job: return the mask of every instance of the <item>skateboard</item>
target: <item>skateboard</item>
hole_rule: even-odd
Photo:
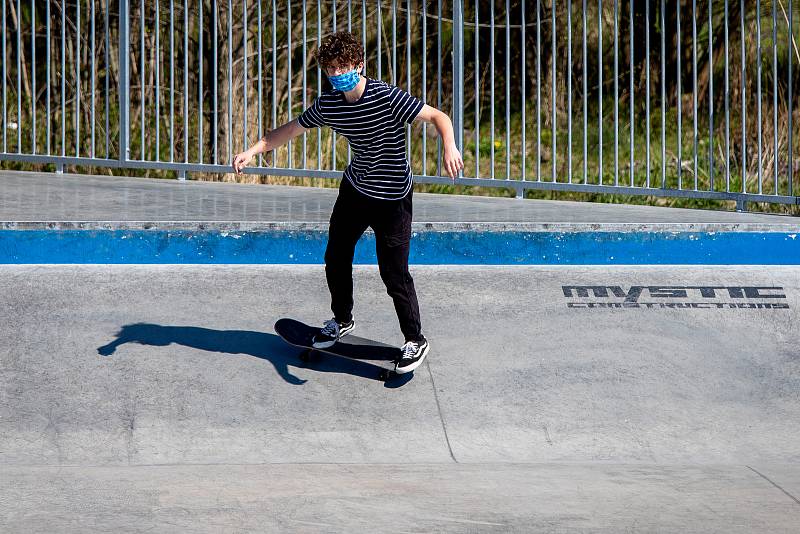
[[[396,371],[396,366],[402,351],[397,347],[380,342],[350,334],[343,337],[332,346],[324,349],[314,348],[311,343],[314,336],[320,331],[320,327],[314,327],[293,319],[281,318],[274,324],[274,331],[288,344],[304,349],[299,356],[302,361],[307,362],[311,360],[311,355],[315,352],[356,360],[376,360],[392,362],[392,369],[377,365],[375,366],[378,371],[378,379],[385,382],[399,375]]]

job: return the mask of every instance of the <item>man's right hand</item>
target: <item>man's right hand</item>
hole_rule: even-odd
[[[233,160],[233,168],[234,172],[238,175],[242,174],[241,171],[253,157],[249,150],[236,155]]]

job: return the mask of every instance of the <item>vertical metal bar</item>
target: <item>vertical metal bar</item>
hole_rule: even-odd
[[[198,163],[204,163],[204,131],[203,116],[204,112],[203,105],[203,52],[204,48],[203,43],[204,38],[203,25],[203,2],[199,2],[198,7],[198,110],[197,114],[198,122]],[[216,54],[217,40],[212,47]],[[229,50],[231,44],[229,39]],[[218,72],[215,68],[215,73]]]
[[[188,102],[189,88],[188,74],[189,70],[189,58],[188,53],[189,43],[188,39],[189,25],[189,17],[188,0],[184,0],[184,19],[183,24],[184,42],[183,46],[184,52],[183,71],[184,75],[183,86],[183,94],[184,98],[183,107],[183,130],[184,136],[183,147],[184,163],[188,163],[189,147],[189,104]]]
[[[568,152],[568,181],[572,184],[572,42],[571,38],[572,30],[572,21],[571,17],[572,11],[572,1],[568,0],[567,5],[567,39],[568,43],[567,50],[567,90],[568,110],[567,114],[568,124],[568,142],[567,146]]]
[[[367,28],[366,23],[367,15],[366,4],[366,0],[362,0],[362,14],[361,18],[362,24],[362,46],[365,52],[364,63],[364,67],[361,73],[365,76],[367,76],[367,56],[366,52]]]
[[[47,2],[45,9],[45,31],[47,39],[46,52],[47,65],[46,69],[47,85],[45,94],[47,111],[45,123],[46,133],[47,137],[46,148],[47,153],[50,154],[50,68],[50,2]],[[3,14],[5,17],[5,2],[3,2]],[[5,64],[6,58],[5,54],[3,54],[3,63]],[[3,43],[5,46],[5,35],[3,35]],[[3,80],[5,83],[5,72],[3,72]],[[5,24],[3,24],[3,33],[5,33]],[[3,121],[3,128],[5,131],[5,121]]]
[[[382,24],[382,15],[381,8],[382,0],[377,2],[377,9],[376,13],[377,21],[377,43],[376,47],[377,51],[377,79],[382,80]],[[335,19],[335,9],[334,11],[334,21]]]
[[[248,129],[248,99],[249,95],[248,88],[248,80],[247,76],[248,72],[247,55],[248,30],[247,17],[247,0],[243,0],[243,70],[243,94],[242,98],[243,106],[243,148],[248,147],[248,137],[247,133]],[[230,157],[234,157],[232,153]]]
[[[757,41],[757,108],[758,142],[758,193],[762,194],[763,191],[762,186],[762,97],[761,88],[762,66],[761,33],[760,0],[757,0],[756,5]]]
[[[293,71],[292,67],[293,49],[292,38],[293,26],[292,19],[291,2],[287,2],[287,74],[288,80],[287,103],[287,121],[293,120],[292,105],[292,89]],[[287,143],[288,153],[287,167],[293,168],[293,151],[294,144],[291,140]]]
[[[792,53],[792,47],[794,43],[793,34],[793,19],[792,0],[788,0],[788,57],[788,137],[788,195],[793,196],[793,169],[794,165],[793,154],[793,127],[792,123],[793,107],[793,69],[794,57]]]
[[[91,0],[91,12],[90,37],[91,41],[90,46],[90,63],[91,87],[90,91],[91,95],[90,99],[91,103],[91,142],[90,157],[94,158],[96,150],[95,134],[96,130],[95,92],[96,88],[96,83],[95,79],[96,75],[95,52],[95,1]]]
[[[730,106],[729,62],[729,11],[728,0],[724,1],[724,37],[725,41],[724,48],[725,62],[724,60],[725,83],[725,166],[726,186],[725,191],[730,192]]]
[[[161,9],[159,6],[159,0],[155,0],[156,34],[156,59],[155,63],[156,71],[156,143],[155,147],[156,153],[155,161],[161,161],[161,27]]]
[[[713,33],[712,18],[713,14],[712,7],[712,2],[709,2],[708,21],[709,56],[708,60],[709,66],[709,97],[708,101],[709,107],[709,158],[708,162],[709,170],[709,179],[710,183],[709,190],[714,191],[714,99],[714,87],[713,80],[714,76],[713,61]]]
[[[682,189],[682,102],[681,98],[682,92],[681,84],[682,78],[681,61],[682,53],[676,54],[677,60],[677,71],[676,75],[677,91],[678,98],[677,99],[677,156],[678,160],[677,165],[678,189]],[[680,6],[680,2],[676,2],[677,16],[677,42],[681,42],[681,29]]]
[[[332,146],[332,169],[337,171],[337,161],[336,152],[337,136],[335,131],[331,130]],[[336,32],[337,30],[337,11],[336,0],[333,0],[332,5],[332,21],[333,31]]]
[[[490,151],[490,159],[491,163],[490,170],[490,178],[495,179],[495,134],[494,117],[495,111],[494,107],[495,99],[494,91],[495,85],[495,67],[494,63],[495,53],[495,10],[494,3],[492,0],[490,14],[491,19],[490,24],[491,39],[490,42],[490,132],[491,136]],[[441,54],[441,49],[439,46],[439,57]],[[439,174],[437,168],[437,175]]]
[[[630,152],[629,156],[630,174],[630,186],[634,187],[634,134],[635,130],[634,113],[634,29],[633,20],[634,16],[632,0],[629,4],[629,44],[630,66],[630,82],[629,95],[630,117],[630,125],[629,129],[630,139]]]
[[[697,23],[696,0],[693,0],[692,16],[693,40],[692,44],[693,54],[693,147],[694,151],[693,155],[694,175],[694,191],[698,190],[698,106],[697,69]]]
[[[412,89],[411,85],[411,17],[412,9],[411,0],[407,0],[406,7],[406,69],[407,91],[410,93]],[[411,157],[412,147],[411,130],[411,126],[409,123],[406,127],[406,135],[407,157],[410,161]]]
[[[557,182],[557,127],[556,104],[556,25],[556,9],[554,4],[551,9],[552,26],[551,37],[551,99],[552,121],[551,125],[552,133],[552,154],[551,163],[552,181]]]
[[[479,1],[475,0],[474,11],[475,9],[474,38],[474,66],[473,70],[474,86],[474,118],[475,152],[475,178],[480,178],[480,165],[479,161],[480,157],[480,97],[479,76],[480,72],[479,67],[480,63],[479,52],[480,45],[479,38],[480,34],[479,27]],[[524,53],[523,55],[523,63],[524,61]],[[523,136],[524,134],[524,126],[523,128]]]
[[[506,0],[505,9],[505,24],[506,28],[505,51],[505,96],[505,102],[506,114],[505,118],[506,132],[506,144],[505,148],[506,162],[506,180],[510,180],[510,147],[511,143],[510,130],[510,107],[511,103],[510,92],[510,57],[511,53],[510,48],[510,12],[509,1]]]
[[[36,71],[35,42],[35,32],[36,28],[35,11],[35,4],[34,0],[31,0],[31,82],[32,86],[31,103],[32,131],[32,153],[36,154],[37,145],[36,138],[36,124],[37,120],[36,107],[36,97],[37,93],[36,88],[36,79],[35,75]],[[21,12],[19,14],[20,19],[17,26],[21,29]]]
[[[618,90],[619,74],[618,70],[619,56],[618,48],[619,32],[618,27],[619,25],[618,0],[614,0],[614,21],[613,25],[614,39],[614,185],[617,186],[619,173],[618,164],[619,132],[619,102]]]
[[[145,113],[146,106],[144,89],[145,85],[145,0],[140,0],[140,48],[139,52],[140,58],[140,107],[141,114],[140,125],[141,147],[141,154],[140,159],[145,161],[145,122],[146,118]]]
[[[263,96],[262,75],[262,47],[263,43],[262,38],[262,0],[257,0],[257,13],[258,59],[257,80],[258,86],[258,139],[260,140],[263,136],[262,113],[262,100]],[[259,168],[263,163],[263,155],[260,153],[258,157],[258,162]],[[304,87],[304,103],[305,101],[305,85]],[[304,147],[305,145],[305,133],[304,135]],[[304,24],[304,33],[305,31],[305,22]],[[304,60],[305,62],[305,53]]]
[[[227,68],[228,82],[227,123],[227,149],[226,162],[231,160],[233,153],[233,126],[232,119],[233,111],[232,107],[233,103],[233,59],[232,55],[233,41],[232,33],[233,19],[233,9],[232,0],[228,0],[228,11],[227,15],[228,29],[228,70]]]
[[[442,19],[442,0],[438,1],[437,19],[438,23],[437,40],[437,108],[441,110],[442,104]],[[441,176],[442,143],[441,136],[437,136],[437,176]],[[494,159],[493,161],[493,169],[494,167]]]
[[[170,162],[174,162],[174,147],[175,143],[174,132],[174,120],[175,116],[174,109],[174,61],[175,55],[174,32],[174,0],[170,0],[170,158]]]
[[[602,0],[598,0],[598,80],[598,134],[599,138],[598,145],[598,184],[603,185],[603,124],[604,120],[603,115],[603,39]]]
[[[211,9],[214,15],[211,36],[212,43],[211,52],[212,71],[214,75],[209,77],[214,80],[212,102],[214,107],[213,116],[214,117],[209,128],[209,135],[212,137],[211,142],[211,148],[214,154],[213,160],[215,165],[219,163],[219,76],[219,56],[217,52],[219,45],[219,7],[216,0],[212,0],[211,5]],[[200,109],[202,115],[203,107],[201,104]],[[202,125],[202,118],[200,122]]]
[[[741,173],[742,181],[742,193],[746,193],[747,169],[747,156],[746,133],[746,90],[747,86],[746,73],[745,20],[744,0],[740,0],[740,22],[741,26],[740,30],[741,42],[741,80],[742,102],[741,120],[742,136],[742,169]]]
[[[302,0],[302,5],[302,85],[302,109],[305,110],[307,106],[307,101],[306,97],[307,87],[306,70],[307,72],[306,59],[307,50],[306,41],[306,8],[307,10],[306,0]],[[307,135],[304,130],[302,141],[302,168],[307,169],[307,158],[306,154],[307,148]]]
[[[392,68],[391,79],[393,85],[397,85],[398,81],[397,70],[397,65],[396,50],[397,46],[396,25],[396,12],[397,8],[396,4],[396,0],[392,0],[392,12],[391,16],[392,26]]]
[[[665,35],[666,31],[665,26],[665,0],[661,0],[661,70],[660,74],[661,82],[661,179],[661,188],[666,188],[666,138],[665,134],[666,126],[666,121],[665,104],[666,100],[665,83],[665,75],[666,71],[665,62],[666,49],[665,48]]]
[[[273,1],[273,85],[273,129],[275,124],[275,92],[274,83],[275,57],[274,53],[275,45],[274,22],[275,16],[274,12],[275,4],[274,0]],[[317,168],[322,169],[321,147],[322,143],[321,136],[321,128],[317,128]],[[317,48],[318,50],[321,43],[321,11],[320,2],[317,2]],[[321,87],[322,73],[319,64],[317,64],[317,95],[321,94]]]
[[[65,82],[66,76],[65,72],[66,28],[65,15],[66,7],[63,2],[61,5],[61,67],[59,75],[61,82],[61,156],[66,156],[66,110],[65,87]],[[120,4],[120,10],[123,8]],[[4,45],[5,47],[5,38]]]
[[[119,122],[119,159],[122,164],[128,160],[129,148],[129,133],[130,129],[129,110],[129,47],[130,43],[129,38],[129,0],[119,0],[119,75],[118,100],[120,117]]]
[[[20,56],[21,48],[21,34],[19,18],[18,19],[16,37],[16,55],[17,59],[16,63],[17,83],[17,153],[21,153],[21,133],[22,129],[21,82],[21,60]],[[17,11],[18,17],[21,12],[20,0],[17,0]]]
[[[427,23],[427,6],[428,0],[422,0],[423,4],[422,25],[422,91],[423,101],[427,103]],[[427,123],[423,122],[422,143],[423,171],[423,175],[428,175],[427,164]],[[380,51],[377,56],[380,57]]]
[[[21,53],[22,49],[21,40],[21,7],[20,0],[17,0],[17,19],[16,40],[16,63],[17,85],[16,93],[17,97],[17,115],[16,120],[17,142],[17,153],[21,153],[22,140],[21,135],[23,123],[22,118],[21,93]]]
[[[80,157],[80,81],[81,67],[79,57],[80,59],[80,49],[81,33],[80,14],[81,0],[76,0],[76,51],[75,55],[76,80],[75,114],[76,134],[75,138],[76,148],[76,157]]]
[[[155,0],[155,31],[156,35],[155,56],[155,96],[156,100],[155,107],[155,161],[160,161],[160,75],[161,71],[160,40],[160,11],[159,0]]]
[[[110,144],[109,140],[110,132],[110,81],[110,60],[109,62],[110,46],[109,19],[109,5],[108,0],[106,0],[104,21],[105,25],[105,113],[105,130],[106,134],[105,145],[105,156],[108,160],[110,156]],[[48,93],[48,104],[49,102],[49,91]],[[49,117],[49,108],[48,115]]]
[[[273,54],[272,55],[272,115],[271,119],[273,131],[277,126],[277,97],[276,86],[277,82],[276,78],[277,62],[277,34],[276,30],[277,22],[277,17],[276,0],[272,0],[272,39],[271,46]],[[272,154],[272,166],[277,166],[277,150],[273,147]],[[319,44],[319,2],[318,4],[318,46]],[[318,90],[319,93],[319,85]]]
[[[8,66],[6,59],[7,55],[6,44],[6,0],[2,0],[2,55],[3,59],[2,64],[2,86],[3,124],[2,128],[3,134],[3,152],[7,154],[7,132],[8,128],[7,119],[7,86],[6,82]]]
[[[51,43],[50,41],[51,37],[50,2],[46,2],[46,7],[46,92],[46,153],[51,155],[51,64],[51,53],[50,49]],[[3,56],[3,62],[5,62],[5,56]]]
[[[773,163],[775,195],[778,195],[778,128],[777,110],[778,100],[777,95],[778,91],[777,84],[777,49],[776,2],[772,1],[772,37],[773,65],[772,64],[773,91]]]
[[[521,130],[522,136],[521,141],[522,175],[521,177],[524,182],[527,178],[526,167],[526,155],[527,151],[526,130],[527,126],[526,115],[527,100],[526,99],[526,83],[527,79],[526,64],[526,31],[525,2],[520,2],[521,14],[521,73]],[[478,69],[478,64],[476,60],[475,68]],[[476,145],[476,154],[477,152],[477,143]]]
[[[587,75],[588,70],[587,51],[587,0],[582,0],[582,6],[583,10],[582,23],[583,67],[582,71],[583,87],[583,183],[588,184],[588,145],[587,141],[588,133],[588,99],[587,92],[588,88]]]
[[[219,117],[219,74],[218,76],[219,68],[218,46],[219,40],[219,10],[217,0],[213,0],[212,3],[213,16],[212,21],[213,26],[212,35],[213,44],[212,48],[212,71],[216,74],[213,78],[213,93],[212,97],[213,111],[213,128],[209,130],[213,132],[212,144],[213,156],[213,163],[218,165],[219,159]],[[203,108],[201,104],[199,118],[202,125]],[[202,150],[200,153],[200,160],[202,163]],[[202,93],[200,101],[202,104]]]
[[[646,119],[646,187],[650,189],[651,159],[651,136],[650,105],[650,60],[651,56],[650,43],[650,22],[651,18],[650,9],[650,1],[646,2],[646,21],[645,28],[646,36],[645,40],[646,46],[646,59],[645,63],[646,75],[646,90],[645,97]]]
[[[541,181],[541,55],[541,0],[536,0],[536,20],[537,36],[536,57],[537,83],[536,81],[537,93],[537,105],[536,109],[537,123],[537,162],[536,171],[537,181]]]

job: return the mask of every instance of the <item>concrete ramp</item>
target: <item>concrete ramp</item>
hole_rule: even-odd
[[[326,358],[305,364],[271,329],[280,316],[318,324],[331,316],[322,260],[336,190],[1,171],[0,183],[0,532],[237,532],[554,532],[797,533],[800,520],[800,227],[793,216],[415,193],[411,265],[432,354],[412,377],[384,385],[370,363]],[[355,273],[356,334],[400,345],[402,340],[392,304],[374,264],[374,243],[367,235],[357,250]]]
[[[7,299],[0,315],[0,523],[3,531],[285,531],[618,532],[622,531],[795,532],[800,521],[800,316],[800,268],[779,266],[413,267],[425,332],[433,346],[428,362],[409,380],[386,385],[376,380],[368,364],[328,358],[306,364],[271,331],[276,318],[287,316],[318,323],[330,317],[323,266],[9,265],[0,268],[0,288]],[[355,267],[357,334],[393,343],[402,342],[392,306],[374,266]]]

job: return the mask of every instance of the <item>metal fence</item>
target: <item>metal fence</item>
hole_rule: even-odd
[[[396,84],[449,114],[466,164],[460,184],[512,188],[519,197],[534,189],[733,200],[741,210],[748,201],[800,204],[794,185],[793,88],[795,61],[800,61],[794,37],[793,1],[687,1],[550,0],[354,1],[202,0],[78,0],[74,2],[2,0],[2,140],[0,160],[54,165],[59,173],[68,165],[168,170],[185,179],[187,172],[230,172],[231,157],[280,124],[297,117],[328,83],[310,56],[322,36],[344,28],[360,36],[366,49],[365,74]],[[339,178],[351,155],[346,141],[325,129],[309,132],[251,164],[248,173]],[[448,184],[441,167],[442,144],[432,126],[413,124],[407,130],[408,152],[416,182]]]

